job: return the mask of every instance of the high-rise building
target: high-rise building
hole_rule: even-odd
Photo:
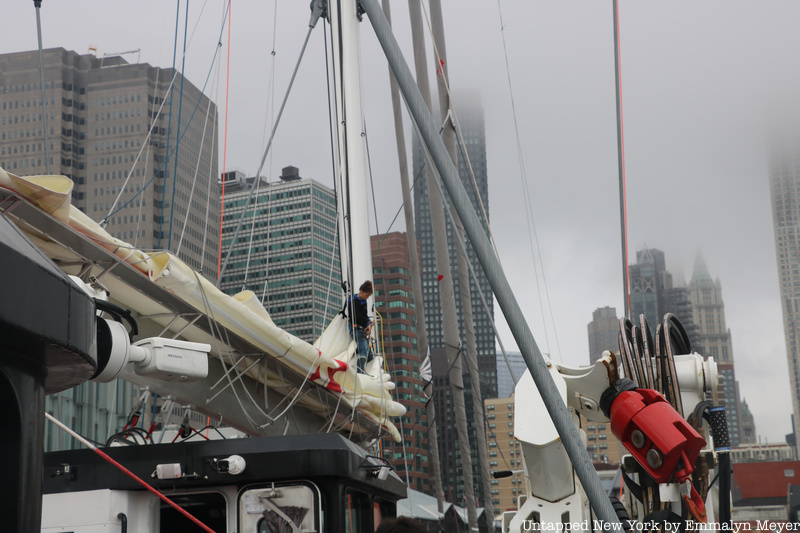
[[[487,423],[486,431],[489,457],[489,465],[490,471],[521,471],[524,467],[522,459],[522,452],[519,442],[513,435],[514,411],[514,397],[484,400]],[[500,515],[504,512],[518,509],[518,497],[526,494],[524,475],[520,472],[516,472],[511,476],[490,481],[491,487],[492,503],[496,513]]]
[[[740,445],[753,444],[757,443],[757,436],[754,418],[745,399],[743,397],[739,406],[739,417],[741,422],[740,431]]]
[[[416,138],[413,144],[415,226],[421,250],[423,297],[426,319],[427,336],[434,362],[434,387],[449,386],[449,378],[437,373],[437,368],[446,373],[448,364],[436,365],[435,358],[444,356],[444,339],[442,331],[442,315],[438,288],[439,278],[436,262],[427,183],[425,154]],[[483,109],[478,99],[458,100],[459,121],[464,137],[464,143],[459,143],[458,150],[459,175],[475,210],[483,220],[488,214],[488,184],[485,133]],[[494,398],[497,394],[497,370],[494,331],[492,326],[494,317],[491,288],[473,251],[467,242],[468,258],[476,278],[470,277],[470,289],[481,392],[483,398]],[[439,444],[444,491],[452,489],[454,501],[463,501],[463,478],[460,465],[460,448],[447,447],[447,441],[440,437]],[[439,435],[455,435],[456,431],[449,392],[435,391]],[[477,453],[476,431],[472,408],[467,408],[467,414],[476,496],[483,493]],[[456,307],[460,308],[460,293],[454,232],[450,219],[446,215],[451,271],[455,291]],[[470,376],[464,373],[466,406],[472,406]],[[460,337],[466,349],[463,318],[460,314],[458,318]],[[446,469],[447,453],[455,456],[456,469]],[[480,294],[489,307],[485,309]],[[438,196],[435,201],[442,202]]]
[[[695,351],[705,356],[713,357],[717,364],[719,376],[718,398],[719,404],[725,406],[732,447],[740,444],[740,427],[738,385],[735,379],[733,351],[730,331],[726,326],[720,279],[713,280],[702,256],[698,253],[695,263],[692,278],[688,286],[693,313],[698,330]]]
[[[773,138],[771,142],[771,153],[769,157],[769,174],[779,282],[783,315],[785,341],[794,418],[795,421],[800,420],[800,277],[798,273],[800,262],[797,251],[800,247],[800,152],[797,148],[796,141],[798,137],[796,129],[792,126],[784,136]],[[800,442],[794,429],[794,443]]]
[[[421,360],[417,343],[416,318],[414,295],[411,286],[408,239],[405,233],[395,232],[371,237],[371,248],[373,252],[374,297],[383,351],[389,372],[397,387],[393,397],[407,408],[407,413],[396,422],[404,440],[398,444],[388,437],[383,442],[384,458],[391,462],[399,476],[406,480],[412,489],[429,494],[432,490],[429,452],[426,401],[423,391],[424,383],[420,375]]]
[[[341,288],[341,268],[336,237],[337,227],[335,196],[333,190],[311,179],[302,179],[296,167],[288,166],[283,169],[279,182],[269,183],[263,179],[256,181],[254,177],[245,178],[239,171],[224,174],[225,190],[223,224],[223,258],[227,257],[237,226],[239,231],[219,287],[230,295],[249,289],[259,297],[276,325],[303,340],[313,343],[343,305],[344,297]],[[242,214],[246,211],[244,221],[239,228]]]
[[[172,69],[162,69],[146,64],[130,64],[120,57],[100,58],[59,48],[44,50],[44,103],[37,51],[0,54],[0,166],[17,175],[47,174],[65,175],[73,181],[72,204],[96,221],[105,220],[105,229],[114,236],[144,250],[168,249],[209,278],[216,278],[219,232],[219,197],[217,189],[216,106],[199,89]],[[100,442],[119,429],[130,408],[134,387],[125,381],[106,384],[90,383],[47,397],[46,409],[69,421],[76,431]],[[70,447],[69,442],[52,434],[51,426],[46,427],[45,441],[49,450]]]
[[[589,363],[594,364],[602,355],[606,349],[617,354],[619,343],[618,339],[620,330],[620,325],[615,308],[607,306],[596,309],[593,313],[593,320],[587,325],[588,333],[589,351],[590,359]]]
[[[506,354],[508,361],[504,357],[502,352],[497,351],[497,385],[498,389],[497,398],[509,398],[514,392],[515,386],[527,369],[527,365],[520,352],[513,352],[507,351]],[[510,365],[513,376],[509,370]]]
[[[637,252],[637,263],[629,266],[629,277],[631,290],[630,299],[631,318],[635,325],[639,325],[639,315],[645,315],[651,329],[654,333],[657,324],[661,322],[663,316],[668,310],[668,293],[672,286],[672,275],[666,270],[664,253],[660,250],[649,248],[645,248]]]
[[[58,48],[43,51],[50,173],[66,175],[74,181],[73,204],[95,220],[106,220],[105,229],[114,236],[142,249],[169,249],[193,268],[212,278],[216,278],[219,229],[219,197],[217,187],[216,106],[193,84],[171,69],[162,69],[145,64],[129,64],[119,57],[101,59]],[[47,169],[43,109],[37,51],[0,55],[0,129],[0,166],[16,174],[45,174]],[[177,118],[179,105],[183,110],[179,123]]]

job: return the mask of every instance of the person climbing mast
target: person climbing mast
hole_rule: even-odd
[[[366,374],[365,367],[373,358],[373,352],[369,344],[369,339],[372,323],[368,314],[368,299],[373,293],[373,288],[371,280],[367,280],[359,287],[359,291],[357,295],[351,295],[347,300],[341,312],[348,320],[348,328],[351,336],[357,343],[357,373]]]

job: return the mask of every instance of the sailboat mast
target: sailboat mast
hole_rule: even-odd
[[[359,25],[355,0],[328,0],[328,16],[332,31],[332,54],[336,115],[335,119],[338,136],[338,165],[337,170],[340,195],[339,208],[343,210],[339,219],[340,248],[343,276],[350,282],[352,291],[356,292],[360,284],[367,280],[372,280],[371,252],[369,233],[366,145],[362,104]],[[373,309],[371,301],[368,308]]]
[[[549,372],[544,357],[539,349],[481,223],[476,215],[455,167],[449,157],[423,99],[403,58],[400,49],[376,0],[361,0],[361,4],[368,16],[414,119],[429,149],[456,210],[461,218],[468,236],[528,367],[576,472],[598,517],[610,524],[621,524],[603,488],[571,417]]]
[[[416,233],[408,170],[408,159],[406,149],[399,90],[396,80],[389,69],[391,96],[395,125],[401,186],[409,253],[412,289],[415,299],[415,312],[419,354],[422,360],[429,355],[419,256],[417,249]],[[427,399],[425,406],[428,426],[428,440],[434,491],[437,501],[438,512],[443,514],[442,484],[438,443],[438,430],[436,422],[435,403],[433,396],[433,380],[425,382],[424,393]],[[382,0],[383,10],[391,24],[390,5],[389,0]]]
[[[491,492],[489,481],[490,477],[483,406],[480,383],[480,374],[478,366],[476,340],[474,327],[469,267],[469,260],[466,249],[456,245],[456,253],[462,318],[464,326],[466,346],[466,363],[471,386],[473,418],[476,435],[477,457],[482,489],[483,504],[488,517],[494,517]],[[443,124],[442,138],[454,165],[458,168],[458,162],[454,119],[455,113],[451,104],[451,96],[448,86],[449,77],[442,9],[440,0],[430,0],[430,16],[439,72],[437,79],[440,113]],[[451,208],[455,235],[454,239],[464,239],[464,229],[458,214]]]
[[[473,479],[472,461],[466,416],[462,368],[461,347],[456,310],[454,287],[450,262],[443,202],[441,201],[435,182],[434,171],[428,163],[426,170],[427,185],[436,264],[439,280],[438,287],[442,316],[442,331],[449,370],[449,378],[460,453],[467,511],[470,529],[477,527],[477,515]],[[428,66],[424,46],[420,8],[418,2],[409,2],[409,6],[418,88],[428,112],[431,111],[430,88],[427,73]]]

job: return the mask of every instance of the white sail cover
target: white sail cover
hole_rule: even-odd
[[[341,395],[343,401],[381,425],[399,442],[400,433],[388,418],[405,414],[405,407],[392,399],[390,392],[396,386],[382,370],[382,357],[375,357],[366,368],[368,375],[357,373],[355,361],[356,345],[348,333],[346,321],[338,314],[316,342],[312,345],[286,332],[275,325],[258,299],[251,291],[244,291],[232,297],[223,293],[201,275],[195,272],[181,260],[167,251],[148,253],[114,237],[70,203],[73,183],[68,177],[56,175],[19,177],[0,168],[0,187],[13,191],[129,264],[153,283],[169,291],[200,312],[259,348],[267,355],[276,358],[317,384]],[[26,232],[30,239],[52,259],[76,260],[74,253],[43,235]],[[188,340],[212,344],[212,356],[220,356],[217,340],[194,329],[187,329],[182,335]],[[139,314],[147,314],[136,294],[112,293],[114,299]],[[265,382],[264,375],[256,370],[247,370],[251,378]],[[242,373],[252,365],[245,358],[240,364]],[[268,377],[265,384],[276,388],[282,385]],[[170,324],[165,318],[164,325]]]

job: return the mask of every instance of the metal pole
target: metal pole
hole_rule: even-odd
[[[42,95],[42,109],[45,155],[46,173],[50,174],[49,135],[45,85],[43,52],[41,22],[40,14],[41,0],[34,0],[37,22],[39,60],[40,74],[40,83]]]
[[[389,69],[391,97],[395,124],[400,177],[409,254],[412,286],[417,304],[415,310],[418,344],[418,351],[422,360],[428,353],[428,344],[420,269],[413,209],[408,172],[408,166],[399,90],[395,79]],[[424,387],[424,392],[428,400],[426,404],[426,411],[428,426],[428,439],[434,488],[437,501],[437,510],[443,514],[442,484],[438,443],[438,433],[435,412],[435,401],[433,397],[432,382],[427,382]],[[382,0],[383,7],[388,21],[391,25],[390,4],[389,0]]]
[[[592,505],[601,519],[610,523],[620,523],[586,451],[582,444],[577,430],[563,401],[551,377],[546,363],[523,316],[522,312],[482,226],[471,205],[470,201],[438,133],[438,128],[427,110],[383,13],[375,0],[361,0],[361,4],[368,16],[413,116],[439,170],[442,180],[482,266],[513,334],[577,474]]]
[[[628,264],[627,233],[626,229],[627,225],[626,196],[624,166],[624,143],[622,125],[621,81],[620,76],[618,22],[618,7],[617,0],[613,0],[613,10],[614,46],[616,98],[616,115],[619,183],[620,210],[622,267],[623,275],[624,307],[624,317],[630,317],[630,306]]]
[[[431,224],[434,243],[434,252],[437,272],[441,278],[437,284],[442,315],[442,333],[447,360],[452,402],[460,453],[464,490],[464,495],[470,529],[477,526],[477,515],[474,486],[472,460],[464,394],[462,354],[452,273],[448,244],[444,202],[439,200],[436,194],[434,170],[430,165],[426,165],[426,175]],[[409,1],[409,8],[414,46],[415,66],[417,74],[417,91],[422,105],[430,117],[431,105],[430,88],[427,73],[428,63],[426,57],[420,4],[415,1]]]

